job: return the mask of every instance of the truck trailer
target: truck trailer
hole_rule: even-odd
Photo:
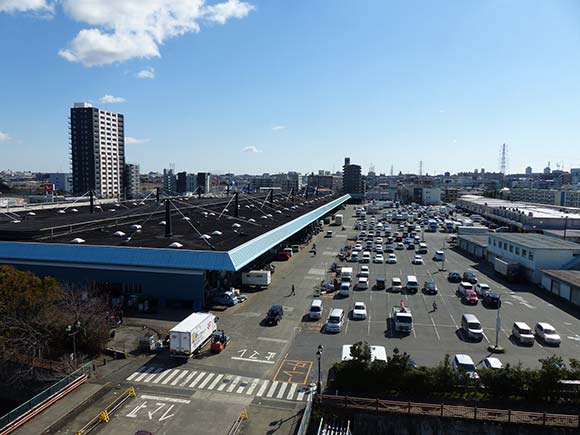
[[[204,344],[208,342],[214,332],[217,328],[217,317],[210,313],[193,313],[169,331],[170,343],[170,355],[174,357],[181,357],[188,358],[200,351]]]
[[[271,272],[266,270],[253,270],[255,271],[243,272],[242,275],[242,284],[248,286],[255,286],[266,287],[271,284]]]
[[[336,214],[334,217],[336,227],[337,226],[342,226],[343,224],[343,215],[341,214]]]

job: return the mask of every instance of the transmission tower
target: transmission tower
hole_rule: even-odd
[[[499,165],[500,173],[504,174],[505,175],[507,171],[508,159],[508,149],[505,143],[501,145],[500,150],[500,160]]]
[[[422,176],[423,174],[423,162],[421,159],[419,162],[419,176]]]

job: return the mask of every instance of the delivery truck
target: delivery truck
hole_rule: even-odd
[[[212,335],[217,328],[217,317],[210,313],[193,313],[169,331],[170,343],[170,355],[174,357],[179,357],[188,358],[199,352],[203,345],[209,341]]]
[[[242,284],[246,286],[253,286],[266,287],[271,284],[271,272],[266,270],[253,270],[255,271],[243,272],[242,275]]]
[[[336,214],[334,217],[335,221],[335,225],[338,226],[342,226],[343,224],[343,215],[341,214]]]
[[[413,328],[413,321],[412,314],[410,309],[406,307],[402,300],[400,306],[393,306],[392,320],[394,325],[395,332],[403,332],[410,333]]]
[[[520,267],[518,263],[510,263],[496,256],[494,263],[494,270],[498,273],[504,276],[507,280],[512,282],[517,281],[520,270]]]

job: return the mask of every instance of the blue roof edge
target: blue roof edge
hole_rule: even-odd
[[[346,194],[341,197],[334,200],[291,221],[285,224],[259,236],[229,251],[228,252],[235,270],[239,270],[252,261],[293,234],[315,221],[331,210],[343,204],[351,198],[351,194]]]

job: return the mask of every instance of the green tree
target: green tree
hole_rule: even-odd
[[[371,349],[369,345],[366,341],[360,341],[350,346],[350,353],[354,361],[364,364],[370,364],[372,357]]]

